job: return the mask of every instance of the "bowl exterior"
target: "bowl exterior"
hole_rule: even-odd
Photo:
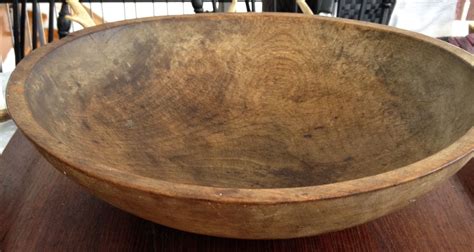
[[[217,195],[214,187],[209,187],[205,190],[197,190],[192,185],[178,184],[148,178],[149,183],[144,185],[140,179],[147,180],[131,173],[125,174],[110,167],[105,167],[96,162],[87,162],[83,159],[76,157],[75,153],[36,122],[25,94],[25,84],[34,68],[47,54],[52,53],[58,48],[78,38],[89,36],[94,33],[120,26],[156,20],[152,19],[127,21],[90,28],[71,35],[55,44],[40,48],[23,60],[15,70],[8,84],[7,99],[9,112],[19,127],[56,169],[83,186],[96,196],[119,208],[141,217],[163,225],[195,233],[215,236],[248,239],[278,239],[309,236],[342,229],[360,224],[387,214],[410,203],[413,199],[427,192],[457,171],[474,156],[474,128],[443,150],[416,163],[374,176],[321,186],[300,187],[296,190],[303,193],[294,199],[293,194],[286,194],[289,188],[275,188],[271,190],[254,189],[251,194],[241,189],[227,188],[228,194],[224,193]],[[410,36],[439,50],[447,50],[450,54],[445,57],[453,57],[470,67],[474,66],[473,56],[459,49],[420,35],[371,24],[357,24],[364,27],[389,32],[395,32],[401,36]],[[198,17],[210,19],[219,16],[203,14]],[[179,187],[187,190],[193,187],[192,193],[175,190]],[[295,14],[273,14],[275,15],[296,18]],[[340,20],[336,22],[350,24],[354,21]],[[325,18],[300,16],[300,18],[313,18],[322,20]],[[166,17],[166,22],[171,21],[177,17]]]
[[[89,176],[66,164],[38,148],[45,158],[58,170],[90,191],[94,195],[119,208],[135,215],[162,225],[189,232],[213,236],[243,239],[283,239],[310,236],[343,229],[367,222],[387,214],[409,204],[415,198],[431,190],[438,184],[453,175],[472,158],[468,155],[451,163],[446,167],[418,179],[390,187],[343,197],[297,202],[281,202],[258,204],[247,204],[243,202],[223,202],[167,196],[127,187]]]

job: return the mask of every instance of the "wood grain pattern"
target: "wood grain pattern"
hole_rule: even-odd
[[[472,158],[474,146],[474,85],[473,56],[436,40],[400,30],[355,22],[288,14],[229,14],[183,17],[166,17],[129,21],[87,29],[50,47],[45,47],[23,61],[12,75],[8,89],[8,109],[18,125],[35,144],[43,155],[63,173],[115,206],[161,224],[192,232],[217,236],[257,239],[301,237],[347,228],[384,215],[407,204],[453,174]],[[353,41],[353,47],[337,41]]]
[[[172,229],[149,222],[121,211],[97,199],[56,171],[51,166],[21,134],[16,133],[0,160],[0,202],[0,251],[164,251],[382,251],[464,251],[469,252],[474,250],[474,189],[474,162],[471,162],[457,174],[433,191],[413,202],[406,208],[363,225],[337,232],[301,239],[259,241],[226,239],[192,234]]]

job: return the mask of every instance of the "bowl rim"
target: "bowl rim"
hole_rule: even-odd
[[[54,140],[33,118],[24,94],[24,86],[33,68],[43,57],[60,47],[76,39],[111,28],[161,20],[176,19],[203,19],[216,20],[225,18],[266,16],[264,17],[315,19],[357,27],[368,28],[412,38],[432,45],[445,50],[470,65],[474,68],[474,56],[448,43],[417,33],[383,25],[344,19],[289,13],[225,13],[215,14],[207,14],[151,17],[108,23],[89,28],[73,33],[58,41],[39,48],[21,61],[13,72],[7,85],[7,105],[9,112],[17,126],[32,143],[42,152],[47,154],[76,172],[106,183],[163,197],[208,201],[209,202],[251,204],[281,204],[333,199],[381,190],[413,181],[440,171],[458,162],[467,161],[474,157],[474,125],[461,137],[443,149],[414,163],[385,172],[365,177],[333,183],[300,187],[278,188],[242,188],[220,187],[178,183],[142,176],[92,162],[80,160],[71,155],[62,153],[61,149],[65,144]]]

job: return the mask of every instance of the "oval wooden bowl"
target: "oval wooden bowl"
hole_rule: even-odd
[[[215,14],[143,19],[103,25],[77,32],[57,43],[37,50],[17,67],[8,85],[8,108],[18,126],[56,168],[99,197],[122,209],[151,221],[182,230],[216,236],[256,239],[301,237],[346,228],[377,218],[403,206],[452,175],[474,156],[474,79],[473,56],[443,42],[413,33],[383,26],[337,19],[291,14]]]

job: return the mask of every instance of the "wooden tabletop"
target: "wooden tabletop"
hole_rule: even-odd
[[[415,250],[474,251],[474,161],[472,161],[456,175],[433,191],[415,201],[404,209],[363,225],[340,231],[313,237],[285,240],[252,241],[217,238],[193,234],[172,229],[139,218],[115,208],[96,198],[58,172],[36,151],[32,145],[21,133],[17,132],[0,158],[0,251],[89,251],[93,250],[132,251],[190,251],[330,251],[353,250],[386,251]]]

